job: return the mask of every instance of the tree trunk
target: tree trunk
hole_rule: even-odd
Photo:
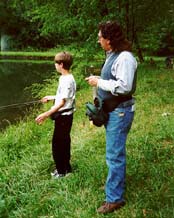
[[[134,40],[137,51],[137,54],[140,61],[140,63],[144,62],[144,58],[142,52],[142,50],[139,44],[139,42],[136,31],[134,31]]]
[[[126,14],[125,15],[126,29],[126,38],[129,39],[129,31],[130,27],[129,24],[130,26],[129,13],[129,0],[127,0],[125,4],[125,10]]]
[[[118,12],[121,13],[122,6],[121,5],[121,0],[118,0]]]

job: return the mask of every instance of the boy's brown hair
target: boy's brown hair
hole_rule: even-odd
[[[59,64],[63,63],[63,67],[64,69],[69,70],[73,62],[73,60],[72,55],[68,52],[59,52],[61,53],[57,53],[55,57],[54,61]]]

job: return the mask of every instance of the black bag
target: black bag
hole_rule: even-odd
[[[61,111],[54,112],[54,113],[50,115],[50,117],[52,120],[56,120],[62,113],[67,112],[73,109],[74,108],[67,108],[69,109],[65,109]]]
[[[58,110],[57,112],[54,112],[54,113],[50,115],[50,117],[52,120],[56,120],[61,114]]]
[[[103,110],[103,101],[98,97],[97,96],[94,100],[94,104],[90,103],[92,102],[87,102],[86,105],[86,114],[93,123],[94,125],[99,127],[102,126],[102,125],[107,123],[109,116],[109,114]]]

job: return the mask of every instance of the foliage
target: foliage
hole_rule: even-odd
[[[163,49],[161,48],[166,49],[171,46],[167,39],[169,35],[173,35],[174,27],[174,21],[173,17],[174,5],[172,1],[167,1],[162,3],[161,1],[157,0],[153,1],[150,1],[146,2],[143,6],[142,5],[140,9],[144,11],[139,11],[138,15],[136,10],[136,12],[139,25],[139,28],[144,28],[144,31],[140,30],[139,35],[142,40],[141,41],[145,50],[157,51]],[[164,53],[163,52],[163,56],[171,53],[166,50],[166,54]],[[174,42],[174,38],[172,38],[171,41]],[[171,51],[173,54],[173,47]]]
[[[67,177],[59,180],[52,180],[49,173],[54,169],[50,146],[53,128],[53,124],[51,120],[47,120],[43,125],[39,126],[35,124],[34,119],[38,113],[45,110],[47,106],[36,110],[29,116],[25,122],[23,120],[14,126],[10,126],[5,132],[0,134],[1,139],[0,144],[0,187],[1,191],[0,200],[0,216],[6,218],[14,218],[21,217],[25,218],[32,217],[81,218],[91,217],[96,218],[102,217],[96,213],[96,208],[100,205],[104,198],[104,192],[101,187],[104,185],[107,173],[105,158],[105,146],[104,129],[91,126],[85,114],[85,102],[92,99],[92,91],[89,87],[81,85],[76,98],[77,110],[74,116],[74,121],[72,131],[72,159],[73,173]],[[174,78],[173,71],[166,69],[163,62],[154,58],[156,65],[150,66],[147,59],[147,63],[139,65],[138,74],[138,83],[136,95],[136,111],[135,118],[127,143],[127,180],[126,199],[127,203],[125,207],[117,212],[112,213],[105,216],[112,218],[116,217],[121,218],[126,217],[128,218],[137,217],[165,218],[174,216],[173,208],[174,206],[173,201],[174,191],[173,187],[174,153],[173,145],[174,135],[173,121],[174,122],[173,112]],[[57,80],[53,78],[45,83],[44,87],[38,90],[38,94],[42,96],[50,91],[52,93]],[[87,64],[80,61],[78,69],[74,65],[73,72],[76,78],[83,74],[83,67]]]
[[[171,37],[170,43],[168,40],[168,36],[173,36],[174,26],[174,18],[173,20],[174,5],[172,0],[165,1],[155,0],[144,0],[140,2],[137,0],[99,0],[81,0],[68,0],[64,1],[60,0],[45,1],[37,0],[26,0],[22,1],[18,0],[2,0],[0,4],[0,11],[2,15],[0,19],[1,32],[5,32],[13,35],[16,42],[16,47],[19,48],[33,47],[42,49],[43,48],[51,48],[61,44],[69,44],[73,42],[85,42],[93,46],[96,44],[97,29],[98,23],[105,20],[114,19],[119,21],[125,29],[125,33],[130,40],[134,43],[138,51],[142,53],[141,48],[150,51],[157,51],[162,48],[167,51],[169,50],[172,54],[174,47],[169,45],[174,43],[174,39]]]

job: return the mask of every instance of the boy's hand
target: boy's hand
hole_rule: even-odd
[[[42,103],[46,103],[51,100],[54,100],[54,96],[46,96],[42,98],[41,101]]]
[[[46,118],[48,117],[46,113],[43,113],[38,116],[37,117],[35,120],[38,125],[39,123],[39,125],[43,123]]]

